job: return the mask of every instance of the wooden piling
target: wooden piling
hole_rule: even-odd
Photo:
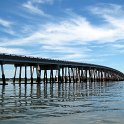
[[[65,67],[65,83],[67,83],[67,67]]]
[[[33,82],[33,70],[31,69],[33,69],[31,65],[30,67],[30,73],[31,77],[30,78],[32,84]]]
[[[13,81],[14,84],[15,82],[16,74],[17,70],[17,66],[15,66],[14,76]]]
[[[62,66],[62,81],[64,84],[65,79],[64,81],[64,68]]]
[[[47,70],[45,68],[44,73],[44,83],[47,83]]]
[[[37,79],[36,82],[40,83],[41,79],[41,68],[39,64],[36,68]]]
[[[51,71],[52,83],[54,82],[53,72],[53,68]]]
[[[52,68],[50,71],[50,84],[52,81]]]
[[[58,83],[60,83],[60,68],[58,68]]]
[[[73,84],[75,82],[74,77],[74,72],[72,67],[71,66],[72,77],[73,77],[72,80]]]
[[[87,74],[88,70],[86,68],[85,73],[85,82],[89,81],[88,80]]]
[[[22,66],[20,66],[19,75],[19,85],[21,82],[21,74]]]
[[[3,64],[1,64],[1,68],[2,76],[3,85],[7,84],[6,83],[4,71]]]
[[[25,84],[27,84],[27,66],[25,66]]]
[[[71,72],[69,67],[68,66],[68,71],[69,79],[69,83],[71,83]]]

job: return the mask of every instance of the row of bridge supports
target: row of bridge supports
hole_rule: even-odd
[[[119,81],[124,79],[117,74],[113,72],[106,70],[99,69],[95,68],[89,68],[73,67],[68,67],[58,66],[54,68],[53,69],[51,65],[51,67],[47,68],[47,66],[43,66],[37,65],[39,66],[30,66],[30,82],[33,83],[33,75],[35,70],[37,75],[36,80],[36,82],[40,83],[41,81],[45,83],[50,82],[50,83],[55,82],[61,83],[61,82],[65,83],[63,82],[85,82],[90,81],[88,82],[105,81]],[[16,66],[15,64],[15,72],[13,82],[15,82],[16,75],[17,71],[17,68],[19,68],[19,83],[21,83],[22,76],[21,78],[22,72],[22,68],[24,67],[25,69],[25,75],[24,80],[25,78],[25,83],[27,83],[27,68],[28,66],[19,66],[20,65]]]
[[[24,77],[24,83],[27,83],[28,79],[29,81],[28,75],[29,77],[28,71],[30,70],[30,83],[34,83],[34,71],[36,71],[36,82],[39,83],[42,81],[42,82],[46,83],[51,82],[49,83],[56,82],[61,83],[61,82],[65,83],[66,82],[87,82],[87,81],[91,82],[108,81],[118,81],[123,80],[123,77],[122,77],[118,74],[110,71],[108,70],[96,68],[86,67],[80,67],[62,66],[56,66],[38,65],[36,66],[18,65],[13,66],[15,67],[13,82],[16,83],[14,82],[18,79],[18,82],[21,83],[22,81],[22,74]],[[3,64],[1,64],[2,80],[4,85],[5,84],[6,84],[5,76],[4,71]],[[17,70],[19,74],[19,75],[17,78]],[[22,71],[23,68],[23,73]]]

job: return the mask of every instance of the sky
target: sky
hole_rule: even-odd
[[[111,67],[119,70],[124,72],[124,19],[124,0],[0,0],[0,53],[23,55],[39,57],[65,60],[97,64]]]

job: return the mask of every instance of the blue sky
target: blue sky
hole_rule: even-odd
[[[48,58],[77,61],[82,62],[91,63],[109,66],[124,72],[124,19],[124,0],[0,0],[0,53],[6,53],[22,55],[43,57]]]

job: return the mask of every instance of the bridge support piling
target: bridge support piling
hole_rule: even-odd
[[[106,71],[104,69],[104,81],[107,81]]]
[[[80,83],[82,83],[82,78],[83,76],[82,71],[82,67],[80,70]]]
[[[30,66],[30,76],[31,74],[30,80],[33,85],[33,66]]]
[[[106,73],[106,77],[107,81],[109,81],[109,77],[108,70]]]
[[[75,79],[74,68],[71,68],[72,73],[73,77],[73,81],[75,84]]]
[[[109,71],[107,77],[108,77],[108,81],[110,81],[110,76]]]
[[[15,64],[15,69],[14,74],[13,83],[15,83],[16,74],[17,70],[17,66]]]
[[[98,69],[98,83],[100,80],[100,71]]]
[[[25,84],[27,84],[27,66],[25,66]]]
[[[93,82],[95,82],[95,77],[96,79],[95,74],[95,69],[93,69]]]
[[[52,82],[54,82],[53,72],[53,68],[51,71]]]
[[[55,73],[54,81],[57,82],[57,72],[58,74],[57,69]]]
[[[65,83],[67,83],[67,67],[65,67]]]
[[[1,68],[2,76],[3,85],[7,84],[6,83],[4,71],[3,64],[1,64]]]
[[[88,72],[89,70],[89,82],[91,82],[91,70],[89,68]]]
[[[21,74],[22,66],[20,66],[19,75],[19,83],[21,83]]]
[[[48,79],[47,70],[46,71],[46,83],[48,83]]]
[[[75,78],[77,84],[78,81],[78,68],[76,66],[75,71]]]
[[[58,83],[60,83],[60,68],[58,68]]]
[[[79,76],[79,68],[77,68],[77,83],[80,81]]]
[[[101,69],[101,81],[104,82],[103,71]]]
[[[45,68],[44,73],[44,83],[47,83],[47,70]]]
[[[62,66],[62,81],[64,84],[64,68]]]
[[[71,72],[69,67],[68,66],[68,71],[69,79],[69,83],[71,83]]]
[[[97,82],[97,70],[95,68],[95,82]]]
[[[73,68],[73,69],[74,81],[76,84],[76,68]]]
[[[37,76],[36,82],[40,83],[41,79],[41,68],[39,64],[36,68],[36,72]]]
[[[93,68],[92,73],[92,82],[95,82],[95,77],[94,74],[95,76],[94,70]]]
[[[90,70],[91,77],[90,81],[93,82],[93,69]]]
[[[50,84],[52,81],[52,68],[50,71]]]
[[[83,84],[84,78],[84,71],[82,67],[81,72],[81,81]]]
[[[44,69],[44,77],[43,80],[45,84],[45,74],[46,76],[45,71]]]
[[[86,81],[85,80],[85,71],[86,70],[82,69],[82,82]]]
[[[88,78],[87,74],[88,70],[86,68],[85,73],[84,83],[85,82],[89,81],[88,80]]]
[[[81,69],[77,68],[77,82],[80,82],[80,70]]]

